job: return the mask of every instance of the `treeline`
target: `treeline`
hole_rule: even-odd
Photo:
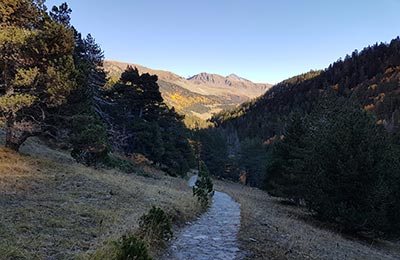
[[[184,175],[194,164],[194,156],[188,141],[189,133],[184,126],[182,116],[166,106],[160,94],[156,76],[146,74],[140,75],[136,69],[128,67],[119,80],[113,84],[107,83],[107,76],[103,69],[103,52],[90,34],[84,38],[70,23],[71,10],[66,3],[48,10],[43,1],[35,0],[5,0],[0,3],[0,120],[6,132],[5,146],[16,151],[30,136],[42,136],[52,140],[59,145],[72,150],[72,156],[79,161],[88,165],[105,164],[114,165],[118,160],[109,154],[116,152],[127,157],[135,153],[143,154],[155,164],[163,168],[173,175]]]
[[[400,197],[399,137],[400,83],[400,38],[396,38],[388,44],[384,43],[368,47],[360,52],[356,51],[321,71],[312,71],[286,80],[276,85],[263,96],[231,111],[224,111],[211,118],[218,128],[205,131],[202,138],[206,146],[213,147],[215,143],[220,143],[219,147],[225,147],[226,153],[220,152],[212,158],[205,157],[207,166],[218,169],[218,175],[236,180],[245,173],[247,184],[265,189],[272,195],[282,197],[308,207],[312,213],[322,219],[337,223],[350,231],[368,231],[380,235],[399,235]]]

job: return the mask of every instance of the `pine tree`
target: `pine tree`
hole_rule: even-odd
[[[251,186],[261,186],[265,182],[265,178],[267,155],[267,147],[258,139],[253,139],[247,138],[241,142],[241,146],[239,160],[239,166],[246,171],[247,177],[247,183]]]
[[[0,69],[2,76],[0,84],[0,114],[5,119],[6,129],[6,146],[17,151],[21,144],[30,136],[42,133],[46,118],[50,109],[57,107],[66,102],[69,95],[75,87],[73,54],[74,48],[73,32],[71,28],[54,20],[45,12],[45,8],[41,1],[15,0],[16,1],[7,0],[0,3],[0,9],[2,13],[0,24]]]
[[[305,180],[307,173],[304,168],[305,166],[305,147],[306,145],[304,140],[306,132],[306,127],[303,119],[297,112],[292,115],[284,134],[283,139],[274,145],[267,164],[266,175],[266,188],[270,193],[274,195],[291,199],[297,202],[304,198],[305,184]]]
[[[226,138],[220,130],[213,128],[207,129],[198,129],[192,132],[192,139],[200,142],[202,147],[200,156],[213,176],[223,177],[225,173],[225,166],[228,162],[228,148]]]
[[[309,117],[312,118],[306,140],[308,147],[306,170],[311,173],[307,181],[308,190],[305,196],[309,206],[319,217],[340,223],[348,230],[371,230],[387,232],[393,228],[393,223],[389,219],[391,215],[397,214],[393,201],[396,196],[399,185],[400,169],[397,152],[391,144],[383,127],[376,124],[375,119],[359,108],[358,104],[342,98],[337,98],[324,103]],[[400,230],[391,230],[396,232]]]
[[[137,69],[128,66],[117,83],[113,86],[103,90],[103,96],[106,103],[100,106],[105,113],[105,120],[112,137],[112,143],[115,150],[127,155],[138,153],[142,154],[152,160],[154,164],[159,165],[171,175],[185,175],[189,168],[194,165],[194,160],[192,151],[188,142],[188,132],[184,125],[183,121],[184,117],[177,114],[174,109],[169,109],[163,101],[157,82],[157,76],[152,76],[146,73],[141,75]]]
[[[71,134],[69,141],[72,145],[72,155],[80,162],[91,165],[105,160],[109,150],[108,139],[105,123],[102,120],[102,112],[99,105],[103,100],[100,95],[100,91],[106,83],[106,75],[102,67],[103,63],[103,52],[90,34],[83,39],[79,33],[75,31],[75,46],[74,59],[77,72],[77,78],[78,86],[71,94],[66,106],[63,107],[61,120],[56,120],[59,122],[64,122],[63,118],[67,115],[67,120],[73,123],[68,125],[72,125]],[[61,126],[60,129],[66,128]]]

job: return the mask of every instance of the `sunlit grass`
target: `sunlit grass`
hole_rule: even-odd
[[[118,239],[124,233],[135,230],[138,226],[139,217],[147,212],[153,205],[161,207],[169,214],[176,223],[187,221],[199,213],[200,208],[192,196],[192,192],[183,179],[167,177],[159,173],[149,173],[147,178],[133,174],[126,174],[113,170],[97,170],[85,167],[70,160],[68,154],[50,149],[38,143],[31,141],[23,149],[24,153],[30,155],[22,155],[0,147],[0,210],[1,214],[0,231],[0,259],[41,259],[56,258],[69,259],[73,258],[84,259],[107,259],[105,255],[112,254],[111,241]]]

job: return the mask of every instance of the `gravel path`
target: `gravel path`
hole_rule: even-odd
[[[240,254],[238,246],[237,237],[240,227],[240,205],[236,202],[227,194],[220,192],[215,192],[211,206],[207,212],[201,216],[198,220],[191,224],[178,234],[177,238],[172,243],[171,252],[167,259],[192,260],[230,260],[239,259]]]

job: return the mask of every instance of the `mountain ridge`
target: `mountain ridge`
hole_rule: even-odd
[[[267,83],[255,83],[247,79],[241,77],[233,73],[232,73],[225,77],[218,74],[203,72],[192,76],[186,79],[196,84],[200,85],[204,84],[209,85],[216,87],[222,87],[224,86],[238,88],[244,88],[249,89],[253,88],[263,90],[267,90],[272,85]]]
[[[273,85],[265,83],[254,83],[249,80],[240,77],[235,74],[231,74],[225,77],[217,74],[213,74],[204,72],[193,76],[187,79],[174,73],[169,71],[149,68],[138,64],[112,60],[104,60],[104,67],[110,78],[115,81],[128,66],[136,67],[140,73],[147,73],[157,75],[161,93],[165,101],[169,106],[174,107],[179,112],[187,116],[191,116],[199,118],[203,120],[209,119],[212,115],[223,110],[232,109],[238,105],[260,96]]]

